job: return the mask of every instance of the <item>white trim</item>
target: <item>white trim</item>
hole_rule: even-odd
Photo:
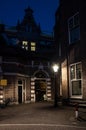
[[[19,97],[18,92],[18,86],[21,86],[22,88],[22,103],[25,103],[26,101],[26,80],[25,79],[18,79],[17,82],[17,94]],[[22,82],[22,84],[18,84],[18,81],[21,80]],[[24,90],[24,88],[25,88],[25,89]]]
[[[4,73],[3,74],[3,75],[7,75],[16,76],[29,77],[30,77],[30,76],[17,73],[6,72]]]
[[[52,87],[47,85],[47,89],[52,89],[50,88]]]
[[[46,74],[46,77],[44,78],[48,78],[49,76],[49,75],[46,71],[42,70],[38,70],[34,72],[33,77],[35,77],[35,75],[41,71],[42,72]]]
[[[34,94],[35,92],[35,90],[31,90],[31,94]]]
[[[31,89],[35,89],[35,86],[31,86]]]
[[[33,78],[36,80],[46,80],[46,78]]]
[[[46,84],[46,92],[47,100],[51,100],[51,79],[49,78],[37,78],[33,77],[35,78],[31,78],[31,101],[34,102],[36,101],[35,86],[35,80],[45,80]]]
[[[51,97],[51,93],[47,93],[47,98],[49,98]],[[50,97],[48,97],[48,96],[49,96]]]
[[[25,84],[25,103],[26,101],[26,89],[27,91],[26,86],[26,79],[24,79],[25,83],[24,86]]]
[[[70,89],[69,87],[70,93],[70,98],[82,99],[83,97],[83,85],[82,81],[83,83],[82,76],[82,62],[78,62],[76,63],[70,64],[69,69],[69,78],[70,76],[69,81]],[[81,91],[82,95],[72,95],[72,87],[71,82],[74,81],[79,81],[77,80],[81,80]],[[76,79],[76,66],[77,64],[81,64],[81,79]],[[71,75],[70,71],[70,67],[74,65],[75,67],[75,79],[71,80],[70,74]]]
[[[79,62],[70,64],[70,66],[74,66],[72,65],[83,63],[81,61]]]
[[[82,99],[83,96],[81,95],[79,96],[71,96],[71,99],[75,99],[73,98],[78,99]]]

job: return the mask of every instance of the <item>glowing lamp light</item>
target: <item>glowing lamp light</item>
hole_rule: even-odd
[[[53,67],[52,67],[54,72],[58,72],[59,66],[56,64],[54,64]]]

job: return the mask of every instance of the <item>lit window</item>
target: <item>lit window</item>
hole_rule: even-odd
[[[23,41],[23,45],[27,45],[28,44],[27,41]]]
[[[71,89],[70,88],[71,92],[71,96],[77,96],[75,97],[83,95],[82,94],[82,81],[81,76],[82,78],[81,73],[81,63],[77,63],[70,66],[70,81],[71,85],[70,83]]]
[[[23,41],[22,44],[22,48],[28,50],[28,42],[27,41]]]
[[[36,43],[35,42],[31,42],[31,51],[36,51]]]
[[[79,17],[79,13],[76,13],[75,15],[70,18],[69,17],[68,23],[69,37],[69,42],[70,44],[75,42],[79,40],[80,40],[80,30]]]

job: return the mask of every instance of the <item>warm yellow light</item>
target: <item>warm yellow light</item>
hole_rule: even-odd
[[[35,51],[36,50],[35,47],[31,47],[31,51]]]
[[[28,45],[28,42],[27,41],[23,41],[22,45],[23,44],[24,45]]]
[[[54,72],[58,72],[59,66],[56,64],[54,64],[53,67],[52,67]]]
[[[0,85],[5,86],[7,86],[7,79],[1,79],[0,81]]]
[[[28,50],[28,42],[26,41],[22,41],[22,48]]]
[[[35,51],[36,49],[36,43],[35,42],[31,42],[31,51]]]
[[[31,46],[35,46],[37,44],[35,42],[31,42]]]

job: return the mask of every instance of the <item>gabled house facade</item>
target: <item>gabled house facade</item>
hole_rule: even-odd
[[[2,44],[6,41],[6,45],[2,46],[0,45],[1,46],[0,50],[1,62],[1,68],[2,72],[1,79],[5,79],[7,80],[7,84],[6,87],[2,88],[4,87],[2,85],[1,92],[2,93],[0,97],[1,101],[2,102],[7,99],[10,98],[13,103],[23,103],[41,101],[48,100],[46,101],[51,101],[53,98],[52,78],[52,73],[50,63],[51,65],[51,60],[54,53],[54,48],[55,48],[54,44],[54,40],[52,35],[48,34],[44,34],[41,30],[40,25],[37,25],[34,19],[33,15],[33,11],[29,6],[26,10],[25,8],[25,14],[23,19],[20,23],[19,20],[17,24],[15,27],[9,28],[1,26],[0,36],[1,36],[3,40],[0,39],[0,44]],[[4,28],[4,32],[3,30]]]
[[[56,60],[59,62],[60,66],[60,77],[61,75],[60,82],[60,93],[59,93],[63,98],[65,101],[76,102],[82,103],[82,102],[86,103],[86,52],[86,14],[85,16],[86,8],[86,1],[84,0],[60,0],[59,7],[56,12],[55,16],[55,20],[54,33],[55,43],[57,47],[56,54]]]

